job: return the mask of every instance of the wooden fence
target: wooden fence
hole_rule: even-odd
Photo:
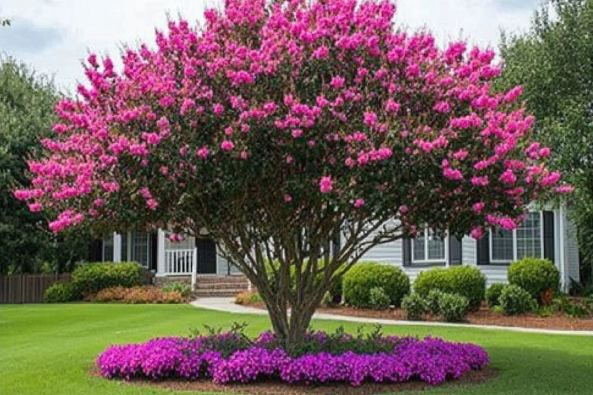
[[[18,275],[0,276],[0,304],[40,303],[43,302],[43,294],[45,290],[53,284],[60,282],[70,282],[71,274],[67,273],[65,274],[24,274]]]

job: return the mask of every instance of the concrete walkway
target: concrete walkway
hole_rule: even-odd
[[[490,325],[455,324],[456,323],[432,322],[404,321],[384,319],[378,319],[359,317],[352,317],[332,314],[316,313],[313,318],[321,320],[330,320],[371,324],[407,326],[421,326],[450,327],[471,328],[517,332],[570,335],[589,336],[593,336],[593,331],[583,331],[555,330],[515,327],[506,327]],[[246,306],[238,305],[234,303],[234,298],[228,298],[211,297],[207,298],[200,298],[190,303],[193,307],[238,314],[248,314],[267,315],[267,311],[262,309]]]

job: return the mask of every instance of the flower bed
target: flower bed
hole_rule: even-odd
[[[176,304],[188,302],[189,297],[176,290],[165,290],[150,286],[126,287],[114,287],[101,290],[95,295],[91,296],[86,300],[101,303],[112,302],[116,302],[132,304],[147,304],[158,303]]]
[[[305,344],[290,356],[279,347],[274,336],[268,332],[264,332],[254,340],[235,332],[188,338],[177,337],[153,339],[145,343],[111,346],[97,358],[97,364],[103,377],[129,380],[139,378],[155,380],[168,379],[196,380],[206,378],[217,384],[248,383],[269,380],[277,380],[289,384],[309,384],[342,383],[358,386],[366,382],[383,383],[400,383],[418,379],[432,385],[441,384],[448,380],[457,379],[467,372],[479,369],[489,362],[488,354],[482,348],[471,344],[453,343],[434,338],[419,339],[407,337],[384,336],[376,333],[357,337],[339,331],[334,334],[315,332],[308,334]]]

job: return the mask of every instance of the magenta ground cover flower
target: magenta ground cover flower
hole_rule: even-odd
[[[125,379],[144,378],[155,380],[168,379],[194,380],[201,378],[209,378],[219,384],[255,382],[261,380],[276,379],[289,384],[317,384],[338,382],[358,386],[366,382],[387,383],[398,383],[416,379],[435,385],[460,377],[466,372],[479,369],[490,361],[485,350],[476,345],[450,342],[434,338],[419,339],[406,337],[382,336],[371,340],[381,352],[361,352],[362,348],[337,353],[341,345],[355,345],[365,341],[347,334],[332,335],[324,332],[313,332],[308,335],[305,346],[309,351],[293,357],[278,347],[273,334],[265,331],[251,343],[241,342],[241,337],[234,333],[230,333],[192,338],[157,338],[143,343],[111,346],[97,358],[97,365],[104,377]],[[316,351],[330,349],[335,351]]]

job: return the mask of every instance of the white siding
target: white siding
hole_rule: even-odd
[[[371,261],[383,263],[387,263],[392,264],[397,266],[401,266],[403,261],[403,245],[401,240],[394,241],[376,246],[371,249],[362,257],[360,261]]]
[[[576,281],[580,281],[579,262],[579,257],[577,245],[576,240],[576,227],[572,220],[566,219],[565,222],[565,236],[564,234],[565,242],[565,267],[567,271],[566,275],[567,279],[567,285],[570,284],[570,280],[571,278]]]
[[[220,275],[227,275],[228,273],[228,263],[226,259],[219,254],[220,252],[220,248],[217,244],[217,274]]]
[[[477,244],[476,240],[469,236],[465,236],[462,240],[462,265],[476,265]]]
[[[227,259],[220,255],[222,246],[221,248],[218,244],[217,247],[217,274],[220,275],[228,275],[229,273],[229,265]],[[233,265],[230,265],[230,274],[232,275],[241,274],[241,272],[239,268]]]
[[[494,283],[508,283],[508,277],[507,279],[508,270],[508,266],[483,265],[481,266],[476,266],[485,274],[487,282],[487,287]]]
[[[421,267],[416,266],[408,267],[403,267],[403,243],[402,239],[377,246],[368,251],[360,261],[372,261],[400,266],[409,277],[412,284],[420,272],[431,269],[431,266]],[[499,266],[489,265],[487,266],[477,266],[486,276],[488,285],[498,282],[507,283],[507,266]],[[477,243],[472,237],[464,237],[462,240],[462,264],[476,266],[476,253]]]

